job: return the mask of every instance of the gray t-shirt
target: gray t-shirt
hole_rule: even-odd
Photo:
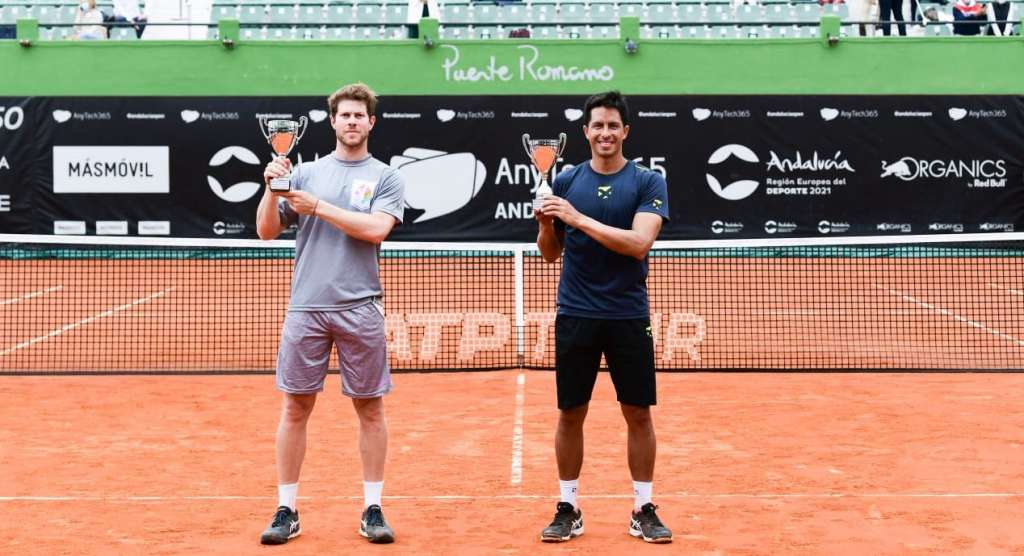
[[[372,301],[383,294],[379,272],[379,245],[353,238],[331,224],[316,217],[298,215],[284,199],[280,199],[278,205],[280,219],[285,228],[298,221],[296,251],[289,311],[332,311],[349,309]],[[344,209],[366,213],[384,212],[402,222],[404,207],[404,183],[400,174],[372,156],[360,161],[342,161],[332,155],[315,161],[301,164],[292,170],[292,189],[306,191],[324,201]]]

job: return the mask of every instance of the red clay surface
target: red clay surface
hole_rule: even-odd
[[[398,375],[387,405],[391,434],[384,507],[399,539],[392,547],[369,546],[356,532],[362,497],[354,413],[332,376],[314,414],[298,503],[305,533],[284,547],[262,547],[257,541],[276,504],[273,445],[279,402],[271,376],[196,376],[0,377],[0,418],[5,436],[0,446],[0,512],[5,525],[0,554],[345,554],[350,553],[445,554],[952,554],[1024,554],[1024,374],[659,374],[660,405],[654,410],[660,446],[654,493],[660,514],[677,535],[671,546],[648,546],[626,535],[631,499],[625,452],[625,430],[606,374],[600,378],[587,425],[587,450],[581,485],[586,534],[565,545],[541,545],[537,534],[553,515],[557,487],[552,440],[555,419],[553,372],[525,371],[521,484],[511,484],[517,371]]]

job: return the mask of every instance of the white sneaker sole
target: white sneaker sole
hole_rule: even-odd
[[[363,537],[369,539],[371,543],[385,544],[394,543],[394,534],[386,538],[382,538],[374,539],[369,536],[361,527],[358,533]]]
[[[261,544],[267,545],[278,544],[284,544],[293,539],[297,537],[301,534],[301,527],[293,533],[292,533],[282,542],[277,542],[276,538],[268,542],[261,535]]]
[[[643,535],[642,531],[630,527],[629,533],[632,537],[639,538],[648,543],[659,544],[666,544],[672,542],[672,537],[667,537],[656,539],[647,537]]]
[[[584,532],[584,528],[582,526],[577,530],[571,532],[569,536],[565,537],[549,537],[541,536],[541,542],[549,542],[553,543],[558,542],[565,542],[570,540],[573,538],[581,536]]]

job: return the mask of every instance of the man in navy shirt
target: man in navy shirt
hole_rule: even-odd
[[[584,133],[590,145],[592,158],[556,176],[552,193],[534,214],[539,223],[537,245],[546,262],[554,262],[564,255],[557,299],[556,334],[556,385],[560,413],[555,442],[561,494],[553,522],[541,534],[542,541],[563,542],[583,533],[582,513],[577,504],[578,479],[583,462],[583,426],[603,353],[628,427],[628,461],[634,484],[635,498],[629,533],[648,542],[671,543],[673,533],[661,523],[651,501],[656,442],[650,407],[656,403],[656,385],[647,288],[648,252],[668,215],[667,185],[663,176],[625,158],[621,147],[629,132],[628,106],[620,92],[612,91],[591,96],[584,105]]]

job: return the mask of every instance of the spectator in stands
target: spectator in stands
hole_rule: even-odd
[[[898,21],[898,31],[900,36],[907,36],[905,21],[903,15],[903,0],[878,0],[880,9],[879,18],[883,33],[886,37],[891,34],[890,23],[890,14],[894,20]]]
[[[913,25],[919,22],[919,0],[909,0],[909,14],[906,14],[906,19],[909,24]]]
[[[987,35],[1002,36],[1008,36],[1014,34],[1014,26],[1012,22],[1017,18],[1012,2],[1008,0],[993,0],[987,11],[987,17],[990,22],[986,29]],[[1002,21],[1007,23],[996,23]]]
[[[148,19],[141,11],[138,4],[138,0],[114,0],[114,12],[110,15],[104,15],[104,21],[109,36],[114,23],[130,23],[136,34],[136,38],[141,38]]]
[[[930,6],[921,13],[921,21],[926,25],[944,24],[950,26],[953,20],[952,14],[937,10],[935,6]]]
[[[968,36],[981,34],[984,26],[980,23],[988,20],[986,6],[975,0],[957,0],[952,9],[954,22],[953,27],[953,33],[956,35],[963,35]]]
[[[872,21],[872,11],[877,10],[878,4],[878,0],[848,0],[849,20],[860,22]],[[874,35],[875,26],[863,23],[858,23],[859,36],[870,36]]]
[[[83,0],[76,11],[75,24],[71,38],[73,40],[98,40],[107,38],[107,30],[102,26],[104,15],[96,6],[96,0]]]

